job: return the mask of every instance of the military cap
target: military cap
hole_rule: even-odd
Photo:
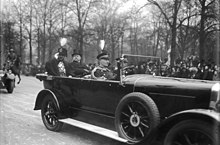
[[[97,59],[100,59],[104,57],[108,57],[109,55],[107,51],[102,51],[102,53],[100,53],[97,57]]]
[[[64,48],[60,47],[58,50],[59,55],[66,56],[67,58],[67,50]]]

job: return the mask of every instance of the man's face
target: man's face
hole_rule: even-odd
[[[65,56],[59,54],[58,56],[58,60],[63,61],[65,57]]]
[[[72,61],[79,62],[81,61],[81,56],[79,55],[74,55]]]
[[[103,67],[108,67],[110,63],[109,61],[109,57],[107,55],[102,57],[99,59],[99,64]]]

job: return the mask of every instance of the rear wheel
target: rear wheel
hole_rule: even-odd
[[[165,138],[164,145],[217,145],[219,139],[219,135],[217,131],[216,133],[217,128],[218,127],[205,122],[196,120],[185,120],[187,121],[183,121],[175,125],[168,133]]]
[[[41,109],[41,114],[43,122],[45,126],[48,130],[55,131],[60,131],[62,129],[63,123],[58,121],[58,115],[60,110],[59,109],[57,105],[57,104],[54,99],[51,95],[48,95],[44,98]]]
[[[116,116],[115,123],[116,129],[120,137],[127,139],[129,143],[133,144],[140,143],[146,140],[150,141],[150,137],[149,136],[159,123],[160,118],[159,116],[159,112],[157,108],[157,107],[152,99],[146,95],[141,93],[132,93],[127,95],[126,95],[120,102],[116,110]]]

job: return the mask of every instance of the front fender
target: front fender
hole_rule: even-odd
[[[43,100],[46,95],[51,95],[54,99],[55,100],[59,110],[61,109],[60,106],[60,102],[59,104],[58,98],[53,91],[52,91],[48,89],[43,89],[45,90],[41,90],[38,94],[36,99],[35,104],[34,110],[40,110],[41,109],[41,105]]]
[[[220,122],[220,113],[213,110],[205,109],[190,109],[192,110],[187,110],[179,112],[170,116],[169,118],[168,116],[168,119],[171,118],[181,115],[186,115],[190,114],[188,115],[192,114],[190,115],[194,114],[192,115],[206,116],[211,118],[218,122]]]
[[[203,109],[190,109],[192,110],[187,110],[176,113],[163,120],[159,126],[158,127],[159,130],[163,130],[167,131],[171,128],[176,124],[184,120],[192,119],[196,119],[198,120],[207,122],[212,124],[214,123],[219,125],[220,123],[220,113],[213,110]]]

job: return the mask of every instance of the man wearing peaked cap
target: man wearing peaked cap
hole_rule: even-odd
[[[109,57],[109,56],[108,52],[103,50],[102,53],[98,54],[96,58],[99,60],[101,57]]]
[[[67,50],[64,48],[60,47],[58,50],[58,51],[54,56],[54,58],[47,62],[45,66],[46,72],[49,74],[47,75],[60,76],[65,76],[69,75],[69,68],[68,64],[64,59],[66,56],[67,58]]]
[[[106,80],[107,79],[112,80],[116,79],[116,77],[117,75],[113,73],[109,68],[108,70],[109,63],[110,65],[109,58],[109,54],[105,51],[102,52],[102,53],[97,56],[98,62],[98,66],[97,66],[93,69],[91,73],[91,77],[94,79],[102,79]]]

